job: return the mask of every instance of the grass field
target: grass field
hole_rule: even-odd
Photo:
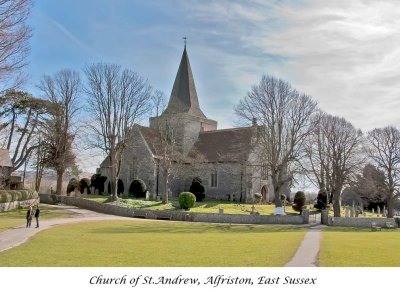
[[[6,229],[26,224],[26,216],[27,208],[23,209],[17,209],[5,212],[0,212],[0,232]],[[43,220],[57,218],[67,218],[72,216],[71,212],[61,209],[57,209],[49,205],[42,204],[40,207],[41,211],[40,216],[40,220]],[[34,225],[34,218],[32,223],[33,227]]]
[[[333,227],[329,227],[323,230],[320,253],[320,266],[327,267],[400,267],[400,229],[388,230],[382,229],[382,231],[371,232],[371,229],[364,229]]]
[[[148,221],[104,221],[87,223],[64,225],[40,232],[26,243],[10,250],[0,253],[0,266],[124,266],[167,266],[171,267],[208,266],[216,267],[275,266],[282,266],[293,256],[304,236],[306,229],[297,227],[255,226],[216,224],[158,222]]]

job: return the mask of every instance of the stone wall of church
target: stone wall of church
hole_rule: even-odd
[[[123,182],[124,188],[124,193],[128,193],[130,185],[134,179],[140,179],[144,181],[148,189],[151,193],[155,193],[155,182],[156,164],[153,158],[150,150],[146,144],[140,132],[137,128],[134,127],[130,141],[125,149],[123,154],[120,174],[119,179]],[[101,174],[109,178],[105,183],[105,192],[108,193],[108,184],[111,176],[108,168],[100,168]]]

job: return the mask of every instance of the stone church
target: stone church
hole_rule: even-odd
[[[269,201],[273,199],[272,188],[268,188],[268,171],[263,165],[257,162],[257,129],[259,128],[255,121],[251,127],[243,127],[223,129],[217,129],[217,121],[208,118],[201,109],[189,60],[186,45],[184,49],[167,108],[160,116],[150,118],[149,127],[138,125],[133,125],[129,146],[125,149],[122,159],[120,179],[118,186],[118,193],[127,193],[131,182],[135,179],[142,179],[146,184],[149,191],[154,197],[162,195],[163,191],[162,177],[163,173],[161,162],[163,151],[160,146],[160,129],[165,129],[166,124],[175,130],[175,139],[177,150],[183,157],[187,157],[188,161],[176,161],[171,165],[173,175],[169,175],[168,192],[171,196],[176,196],[183,191],[188,191],[194,177],[200,177],[206,190],[206,198],[247,202],[251,201],[255,193],[264,194],[264,200]],[[106,158],[97,170],[100,174],[109,177],[108,168],[108,159]],[[202,157],[197,160],[192,157]],[[106,192],[110,188],[105,187]],[[105,186],[109,183],[107,179]],[[164,124],[164,128],[159,126]]]

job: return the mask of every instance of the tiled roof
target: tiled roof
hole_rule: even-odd
[[[251,143],[253,132],[253,128],[249,127],[245,127],[243,128],[234,128],[203,132],[199,133],[199,137],[189,155],[193,155],[195,153],[201,153],[208,162],[225,162],[229,161],[233,162],[246,161],[248,158],[251,151]]]

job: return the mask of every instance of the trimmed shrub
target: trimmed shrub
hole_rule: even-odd
[[[117,186],[117,194],[119,195],[124,193],[124,187],[123,183],[121,179],[118,179]],[[108,193],[111,194],[112,192],[111,181],[109,181],[108,186]]]
[[[189,192],[193,193],[195,195],[197,203],[198,202],[202,202],[205,197],[205,189],[203,185],[202,186],[202,181],[199,177],[195,177],[193,180],[189,190]]]
[[[72,192],[77,188],[79,188],[79,181],[77,179],[73,178],[69,181],[69,182],[67,186],[67,194],[71,193]]]
[[[297,191],[295,195],[293,200],[293,204],[292,206],[293,210],[300,212],[300,214],[301,214],[305,204],[305,200],[306,200],[304,192],[300,191]]]
[[[90,188],[89,188],[91,184],[91,182],[88,178],[84,178],[79,181],[79,189],[81,193],[83,193],[85,188],[87,189],[87,193],[90,194]]]
[[[94,174],[91,178],[91,186],[92,186],[96,189],[94,190],[99,190],[99,193],[100,195],[104,193],[104,183],[106,182],[107,178],[106,176],[103,176],[99,174]]]
[[[325,190],[323,189],[322,189],[318,192],[317,199],[317,203],[313,207],[317,209],[320,210],[326,209],[326,208],[328,201],[328,196]]]
[[[131,182],[129,189],[129,195],[132,196],[139,198],[145,198],[146,196],[147,189],[146,185],[144,181],[140,179],[137,179]]]
[[[6,203],[16,201],[23,201],[31,199],[36,199],[38,196],[37,192],[30,190],[0,190],[0,203]]]
[[[194,194],[190,192],[181,192],[178,199],[181,210],[182,209],[183,209],[187,210],[193,207],[195,202],[196,202],[196,198]]]

